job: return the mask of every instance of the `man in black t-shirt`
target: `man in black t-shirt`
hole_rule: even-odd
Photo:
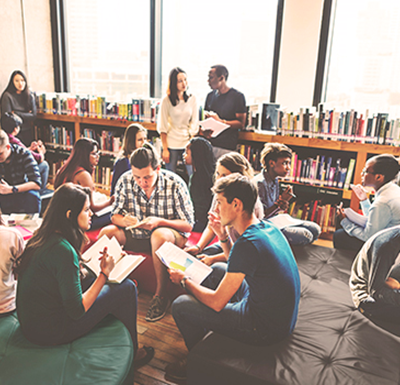
[[[238,138],[238,130],[243,129],[245,125],[246,115],[246,104],[244,95],[235,89],[228,86],[226,82],[229,74],[227,68],[222,65],[216,65],[211,67],[208,76],[208,82],[212,90],[207,96],[205,104],[205,116],[222,122],[231,126],[213,139],[203,131],[203,133],[210,141],[214,148],[214,154],[217,160],[223,154],[236,150]]]

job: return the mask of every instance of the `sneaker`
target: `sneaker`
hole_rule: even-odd
[[[146,321],[150,322],[154,322],[159,320],[164,317],[168,308],[170,304],[170,300],[164,297],[154,296],[151,301],[149,309],[145,318]]]
[[[168,364],[165,371],[166,371],[165,378],[166,380],[171,381],[181,381],[186,380],[187,376],[186,372],[187,362],[187,358],[185,358],[177,362]]]

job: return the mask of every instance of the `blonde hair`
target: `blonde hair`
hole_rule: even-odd
[[[238,173],[251,179],[253,178],[254,174],[254,170],[249,162],[244,156],[239,153],[235,152],[232,152],[225,154],[218,159],[217,164],[222,166],[229,170],[232,173]]]
[[[292,150],[284,144],[278,143],[265,143],[265,144],[260,156],[260,163],[263,168],[268,170],[269,166],[269,160],[277,161],[278,158],[285,158],[292,157]]]

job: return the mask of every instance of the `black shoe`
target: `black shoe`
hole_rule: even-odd
[[[185,358],[177,362],[168,364],[166,368],[166,370],[165,379],[169,381],[183,381],[187,379],[186,369],[187,365],[187,358]]]
[[[154,356],[155,352],[153,347],[151,347],[143,346],[144,351],[145,349],[146,354],[145,356],[139,359],[134,359],[133,364],[135,370],[147,364],[151,361]]]

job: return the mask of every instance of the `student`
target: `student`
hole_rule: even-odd
[[[388,229],[383,230],[377,233],[365,243],[355,259],[353,263],[351,271],[350,286],[354,304],[364,315],[373,320],[382,320],[391,322],[398,325],[400,320],[400,265],[395,263],[400,251],[400,226],[395,226]]]
[[[3,219],[0,213],[0,316],[8,314],[14,311],[16,307],[15,302],[17,282],[13,274],[12,269],[15,259],[21,255],[24,249],[24,241],[22,235],[15,229],[5,226]]]
[[[215,158],[217,159],[224,154],[236,150],[238,139],[238,131],[245,127],[246,111],[247,113],[245,98],[243,94],[235,89],[228,86],[227,83],[229,73],[226,67],[222,65],[215,65],[211,67],[208,76],[208,83],[212,91],[207,96],[205,104],[205,117],[210,117],[216,120],[229,125],[230,127],[222,132],[216,138],[211,138],[207,131],[201,133],[208,138],[213,146]]]
[[[233,227],[225,228],[219,224],[214,213],[216,205],[216,201],[214,196],[209,216],[212,220],[208,222],[207,226],[197,244],[193,246],[185,248],[185,251],[197,256],[201,261],[209,266],[216,262],[227,262],[225,250],[230,250],[231,246],[237,239],[239,235]],[[238,173],[251,179],[254,177],[253,169],[247,159],[242,155],[236,152],[230,152],[220,157],[217,162],[215,176],[215,180],[234,173]],[[255,205],[255,214],[258,219],[263,219],[264,213],[262,205],[258,198]],[[221,242],[206,247],[213,239],[217,235]]]
[[[85,187],[89,187],[92,192],[91,199],[91,209],[96,215],[96,212],[105,208],[113,203],[114,197],[112,196],[103,202],[98,204],[93,202],[93,194],[95,191],[94,181],[92,176],[95,169],[99,162],[100,155],[98,143],[95,140],[87,138],[81,138],[75,142],[72,152],[64,164],[57,173],[54,184],[54,188],[56,189],[61,185],[67,182],[71,182]],[[108,213],[101,216],[94,216],[92,225],[92,229],[102,227],[110,223],[110,214]]]
[[[167,170],[161,170],[160,161],[153,147],[146,143],[143,147],[136,149],[132,154],[130,160],[132,171],[123,174],[116,185],[115,196],[116,197],[111,214],[112,225],[102,228],[99,237],[105,234],[110,237],[114,236],[125,249],[137,252],[151,252],[156,278],[156,292],[152,299],[145,319],[151,323],[164,317],[170,303],[166,295],[166,287],[168,283],[168,275],[167,270],[155,253],[164,242],[169,241],[180,247],[184,247],[194,223],[193,208],[189,192],[185,183],[179,176]],[[135,228],[128,229],[126,228],[133,225],[139,225]]]
[[[286,211],[289,206],[289,201],[292,197],[292,188],[290,185],[281,195],[279,191],[279,178],[283,178],[289,174],[291,166],[292,152],[290,148],[283,144],[277,143],[266,143],[261,153],[261,165],[263,170],[256,179],[260,198],[263,205],[265,218],[267,219],[275,215],[280,211]],[[318,239],[321,229],[319,225],[310,221],[304,221],[299,225],[286,227],[281,230],[291,245],[305,245],[313,242]]]
[[[33,129],[33,122],[36,117],[36,104],[34,99],[34,95],[30,92],[25,74],[21,70],[17,70],[12,73],[8,84],[1,97],[1,112],[2,116],[7,112],[17,114],[22,119],[21,130],[19,136],[22,142],[27,146],[34,140]]]
[[[39,192],[41,185],[41,179],[37,163],[28,149],[14,144],[10,144],[8,136],[2,129],[0,132],[0,206],[1,210],[4,214],[19,213],[39,213],[41,208],[41,200]]]
[[[47,184],[49,172],[49,166],[45,159],[46,149],[41,140],[30,143],[29,149],[35,160],[38,164],[40,174],[41,178],[41,189],[38,191],[41,193],[45,191]],[[18,145],[22,147],[27,148],[17,137],[20,131],[20,127],[22,123],[22,119],[15,114],[6,112],[1,119],[1,127],[7,134],[9,138],[9,143]]]
[[[213,189],[217,199],[216,215],[223,226],[233,226],[240,235],[230,252],[227,268],[225,264],[217,264],[203,286],[194,282],[180,270],[170,269],[170,278],[173,283],[180,284],[188,293],[177,298],[172,305],[172,314],[189,351],[210,331],[216,332],[247,344],[263,346],[277,343],[291,334],[296,323],[300,294],[300,279],[297,265],[287,240],[277,228],[267,222],[259,221],[254,214],[254,206],[258,196],[256,186],[247,178],[237,174],[232,174],[217,181]],[[186,377],[186,365],[185,361],[168,365],[166,371],[168,378],[181,379]]]
[[[215,170],[215,161],[212,147],[209,141],[201,137],[194,137],[186,147],[186,150],[184,154],[184,160],[187,165],[192,165],[193,169],[193,173],[190,178],[189,183],[189,189],[193,203],[195,212],[195,223],[193,231],[198,232],[202,232],[205,228],[207,224],[207,217],[212,201],[212,194],[211,190],[213,183],[213,177]]]
[[[162,145],[163,149],[162,154],[162,159],[165,163],[166,169],[175,172],[177,168],[177,163],[179,159],[183,160],[183,154],[185,149],[191,138],[197,134],[199,129],[198,122],[198,117],[199,113],[196,99],[194,96],[187,93],[188,88],[187,75],[181,68],[177,67],[170,71],[167,96],[162,100],[157,127],[157,129],[161,136]],[[186,167],[189,177],[192,172],[191,166],[187,165]]]
[[[146,142],[147,138],[147,130],[141,125],[136,123],[128,126],[125,131],[123,139],[121,152],[113,167],[113,171],[110,196],[114,195],[115,189],[116,184],[121,175],[125,172],[130,170],[131,166],[129,160],[131,155],[135,149],[141,147]]]
[[[387,154],[383,154],[372,157],[368,160],[361,174],[362,180],[362,185],[353,186],[352,189],[359,199],[363,213],[367,218],[366,226],[361,226],[353,222],[346,217],[343,209],[338,209],[338,216],[341,220],[340,224],[342,228],[335,231],[333,238],[334,247],[359,251],[363,244],[374,234],[383,229],[395,226],[400,224],[400,188],[395,182],[399,172],[400,168],[398,161],[394,156]],[[363,187],[370,187],[374,189],[376,193],[374,202],[371,204]]]
[[[88,289],[83,293],[80,277],[81,250],[86,240],[85,232],[90,228],[92,213],[90,209],[91,190],[71,183],[66,183],[56,190],[45,213],[42,225],[29,241],[23,254],[17,259],[15,270],[18,275],[17,302],[17,311],[22,332],[29,341],[37,345],[51,346],[69,343],[86,334],[108,314],[112,314],[124,324],[130,333],[135,353],[135,368],[150,361],[154,354],[154,349],[145,347],[138,349],[136,325],[137,303],[136,286],[128,279],[117,285],[106,284],[109,275],[114,267],[114,259],[104,250],[100,264],[101,272]]]

